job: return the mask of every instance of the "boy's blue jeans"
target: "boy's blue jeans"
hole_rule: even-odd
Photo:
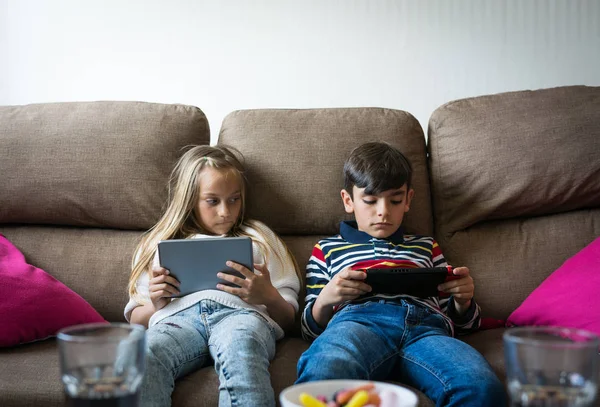
[[[275,352],[275,333],[262,315],[252,310],[230,308],[209,300],[203,300],[197,304],[163,320],[147,330],[147,368],[140,394],[140,406],[147,407],[170,406],[175,380],[214,362],[220,382],[219,389],[219,406],[276,406],[268,369]]]
[[[402,299],[400,303],[374,301],[346,306],[335,314],[324,331],[301,356],[298,365],[298,378],[296,383],[328,379],[397,380],[420,390],[440,406],[507,406],[507,399],[504,387],[487,362],[475,349],[465,343],[450,336],[443,318],[433,311]]]

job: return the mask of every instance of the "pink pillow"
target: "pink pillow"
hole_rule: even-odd
[[[0,347],[6,347],[42,339],[56,335],[57,331],[64,327],[83,323],[100,322],[106,322],[102,316],[88,303],[84,299],[44,271],[27,263],[22,253],[0,233]]]
[[[569,259],[536,288],[525,300],[509,317],[507,321],[507,326],[560,326],[584,329],[600,335],[600,302],[598,298],[600,291],[600,238],[596,238],[593,242]]]

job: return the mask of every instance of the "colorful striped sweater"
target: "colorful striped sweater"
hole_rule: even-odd
[[[341,222],[339,235],[321,240],[315,245],[306,270],[306,278],[307,290],[301,324],[303,337],[308,340],[313,340],[325,330],[316,323],[312,315],[314,302],[325,285],[339,272],[349,266],[355,266],[358,262],[363,267],[370,264],[391,265],[410,268],[437,267],[448,266],[437,242],[431,237],[412,235],[404,235],[402,228],[386,239],[374,238],[366,233],[358,230],[356,222]],[[383,299],[390,301],[399,301],[403,299],[430,308],[444,317],[452,334],[466,333],[478,329],[480,324],[480,308],[473,299],[468,311],[462,315],[457,314],[451,296],[443,298],[437,297],[419,298],[403,294],[390,295],[382,294],[364,295],[352,303]],[[337,308],[337,312],[350,302],[345,302]]]

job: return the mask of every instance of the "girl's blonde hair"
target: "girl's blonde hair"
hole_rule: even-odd
[[[240,215],[227,235],[232,236],[250,236],[260,247],[265,256],[265,263],[272,252],[263,235],[262,229],[258,225],[256,221],[245,219],[246,195],[246,182],[243,158],[240,152],[232,147],[200,145],[191,148],[183,154],[174,167],[169,180],[167,206],[165,211],[157,223],[143,235],[136,248],[132,261],[132,271],[128,286],[129,295],[139,303],[145,302],[138,296],[136,284],[140,276],[145,272],[150,273],[159,240],[184,239],[199,233],[204,234],[212,234],[202,226],[196,212],[200,194],[199,187],[199,175],[206,166],[222,171],[231,171],[239,178],[241,189],[240,194],[241,206]],[[250,227],[258,232],[260,240],[243,231],[242,226]],[[285,244],[281,241],[293,261],[296,274],[300,276],[296,261]]]

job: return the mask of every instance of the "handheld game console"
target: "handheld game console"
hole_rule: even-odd
[[[446,296],[437,290],[438,285],[443,283],[460,277],[453,274],[453,269],[450,265],[446,267],[422,268],[380,268],[360,269],[368,275],[364,282],[372,287],[372,293],[389,294],[404,294],[424,298],[435,296]]]

